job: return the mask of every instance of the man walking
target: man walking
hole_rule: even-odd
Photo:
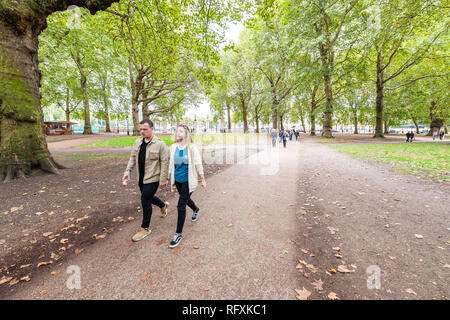
[[[141,191],[141,201],[143,213],[143,218],[140,230],[132,237],[132,241],[136,242],[142,240],[152,232],[149,228],[152,212],[152,203],[161,208],[161,217],[165,217],[168,212],[168,202],[164,203],[162,200],[155,196],[159,186],[162,188],[168,185],[168,148],[164,142],[154,135],[154,129],[153,122],[149,120],[144,120],[140,122],[140,129],[141,137],[136,140],[133,147],[128,164],[123,177],[123,181],[129,182],[131,170],[137,165],[138,184]]]
[[[272,147],[275,147],[276,146],[277,134],[276,130],[274,129],[272,129],[271,132]]]

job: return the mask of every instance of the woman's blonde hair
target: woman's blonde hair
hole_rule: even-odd
[[[181,127],[185,129],[186,136],[185,139],[188,149],[189,154],[191,155],[191,144],[193,144],[194,143],[192,135],[190,131],[189,127],[183,124],[179,124],[177,127],[176,131],[175,129],[175,134],[174,141],[177,142],[178,142],[177,133],[178,128]],[[192,160],[192,155],[191,158]]]

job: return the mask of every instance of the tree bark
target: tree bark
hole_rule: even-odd
[[[304,119],[305,121],[303,114],[300,115],[301,122],[303,129],[303,130],[306,134],[306,128],[305,123]]]
[[[0,21],[0,180],[8,181],[16,177],[23,177],[31,172],[34,167],[56,174],[61,166],[55,163],[48,150],[43,128],[43,115],[40,102],[40,84],[41,74],[38,67],[38,30],[28,29],[23,33],[19,33],[13,25]]]
[[[387,121],[388,120],[384,120],[384,134],[388,134],[389,132],[389,127]]]
[[[354,112],[354,134],[359,134],[358,129],[358,119],[357,114],[358,113]]]
[[[92,13],[104,9],[116,1],[110,0],[76,0],[72,1],[58,0],[51,0],[33,1],[0,1],[0,179],[8,181],[16,177],[25,177],[33,168],[57,174],[59,169],[64,167],[55,162],[50,153],[45,139],[43,117],[40,101],[40,85],[41,75],[38,64],[38,36],[46,26],[46,17],[54,11],[66,10],[70,3],[88,8]]]
[[[247,106],[244,98],[241,98],[241,103],[242,111],[244,126],[244,133],[248,133],[248,127],[247,110]]]
[[[417,120],[413,117],[412,116],[412,120],[416,128],[416,134],[420,134],[420,132]]]
[[[273,129],[277,130],[278,128],[278,101],[276,95],[276,90],[272,85],[272,125]]]
[[[377,57],[377,69],[376,92],[376,122],[374,138],[384,138],[383,129],[383,122],[384,100],[384,71],[382,65],[382,57],[380,52]]]
[[[229,103],[227,102],[226,106],[227,110],[228,127],[228,132],[231,132],[231,107]]]
[[[311,110],[310,114],[311,130],[310,134],[311,136],[315,136],[316,135],[315,128],[315,113],[317,106],[316,97],[316,93],[318,89],[318,85],[314,86],[311,95]]]

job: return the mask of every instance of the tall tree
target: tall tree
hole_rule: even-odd
[[[45,171],[56,173],[59,165],[55,163],[48,150],[44,135],[43,118],[40,101],[40,84],[41,76],[38,59],[38,37],[42,30],[45,29],[47,16],[56,11],[66,10],[72,4],[88,8],[92,14],[111,5],[115,0],[42,0],[16,1],[0,0],[0,176],[8,180],[18,176],[23,176],[30,172],[32,168],[39,168]]]

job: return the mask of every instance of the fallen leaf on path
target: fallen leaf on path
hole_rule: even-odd
[[[145,274],[140,277],[140,279],[144,281],[148,279],[150,276],[150,274]]]
[[[337,300],[339,299],[336,293],[332,292],[330,292],[328,296],[329,299],[333,300]]]
[[[209,289],[210,288],[206,287],[202,290],[207,291],[209,291]]]
[[[31,280],[31,279],[28,275],[26,276],[25,276],[19,279],[22,281],[26,281],[27,282]]]
[[[13,286],[18,283],[19,283],[20,280],[16,278],[14,279],[13,280],[9,282],[9,287]]]
[[[450,270],[450,265],[448,264],[447,264],[443,266],[445,267],[443,268],[449,268]]]
[[[92,236],[92,237],[97,240],[102,239],[104,239],[106,236],[106,234],[99,235],[95,234]]]
[[[339,265],[337,269],[339,272],[344,273],[350,273],[355,272],[354,270],[350,270],[344,265]]]
[[[301,249],[301,251],[305,254],[309,253],[309,251],[304,249]]]
[[[423,239],[423,236],[419,234],[415,234],[415,237],[419,239]]]
[[[303,287],[303,289],[301,290],[295,289],[295,290],[297,294],[296,298],[299,300],[307,300],[310,295],[312,293]]]
[[[0,285],[1,285],[10,281],[14,278],[10,277],[3,276],[0,280]]]
[[[30,267],[31,265],[32,264],[27,264],[25,265],[21,265],[20,267],[21,269]]]
[[[18,211],[23,210],[23,205],[19,206],[21,207],[12,207],[10,210],[11,213]]]
[[[75,249],[75,254],[77,255],[81,253],[84,249],[77,249],[79,248]]]
[[[46,265],[54,263],[53,262],[51,259],[50,261],[44,262],[42,262],[38,263],[37,267],[43,266]]]
[[[323,286],[323,282],[322,279],[318,279],[320,280],[315,280],[312,284],[316,290],[321,291],[323,291],[322,284]]]
[[[417,295],[412,289],[409,288],[404,291],[407,293]]]
[[[64,244],[68,242],[69,241],[66,237],[65,239],[61,239],[60,242],[62,244]]]
[[[48,293],[48,290],[43,290],[41,291],[40,292],[41,297],[42,296]]]
[[[210,269],[210,271],[216,271],[216,266],[212,266]]]
[[[234,224],[231,223],[226,226],[229,227],[230,227]]]
[[[45,237],[47,237],[53,234],[53,232],[47,232],[42,235]]]
[[[194,245],[193,248],[195,249],[199,249],[199,246],[198,245]]]
[[[6,240],[2,239],[0,241],[0,245],[2,245],[6,243]]]
[[[336,270],[334,269],[330,269],[329,272],[333,274],[336,274]]]
[[[60,274],[61,270],[55,270],[57,271],[53,271],[52,270],[51,275],[56,275]]]

